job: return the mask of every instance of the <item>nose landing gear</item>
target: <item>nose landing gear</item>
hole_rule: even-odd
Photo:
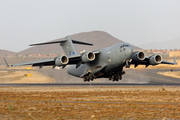
[[[125,66],[126,68],[130,68],[130,64],[132,60],[131,58],[130,60],[126,60],[125,62]]]

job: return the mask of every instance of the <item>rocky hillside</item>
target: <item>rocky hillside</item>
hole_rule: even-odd
[[[17,53],[9,51],[5,50],[1,50],[0,48],[0,56],[13,55]]]

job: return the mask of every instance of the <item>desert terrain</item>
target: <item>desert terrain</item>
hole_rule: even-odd
[[[111,119],[118,120],[176,120],[180,119],[180,86],[108,86],[110,87],[104,86],[8,86],[4,85],[0,87],[0,120],[62,120],[80,120],[78,119],[100,120],[98,119],[107,120]],[[38,68],[24,67],[7,68],[1,65],[0,78],[0,83],[55,83],[56,81],[50,77],[49,77],[38,72]],[[157,73],[164,75],[178,78],[180,76],[179,71],[172,71],[170,72],[165,72]],[[166,69],[168,65],[159,65],[154,67],[157,69]],[[179,64],[175,66],[169,66],[168,69],[179,69]],[[144,69],[142,66],[136,69]],[[152,66],[147,69],[153,68]]]
[[[0,74],[0,83],[49,83],[54,82],[56,81],[52,79],[39,73],[35,71],[28,71],[30,72],[24,71],[1,71]]]
[[[0,110],[1,108],[0,116],[0,120],[64,120],[77,120],[81,119],[98,120],[100,119],[105,120],[111,120],[109,119],[118,120],[172,120],[176,120],[180,119],[180,87],[169,87],[165,86],[159,87],[143,87],[139,86],[123,87],[91,87],[93,86],[85,87],[51,87],[53,86],[46,87],[38,86],[34,87],[30,86],[26,87],[6,87],[0,86]]]

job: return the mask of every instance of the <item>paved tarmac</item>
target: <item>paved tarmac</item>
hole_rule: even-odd
[[[40,84],[42,83],[23,84],[0,84],[0,86],[5,86],[3,85],[10,86],[20,86],[18,85],[27,86],[90,86],[88,85],[95,86],[160,86],[164,85],[169,86],[180,86],[180,79],[161,75],[157,74],[158,71],[170,71],[170,69],[165,69],[161,70],[157,69],[125,69],[126,73],[127,74],[123,75],[123,79],[117,82],[112,82],[105,78],[101,79],[99,79],[89,82],[83,82],[83,79],[81,78],[77,78],[67,74],[65,69],[61,70],[63,69],[58,70],[56,69],[42,69],[40,70],[36,70],[38,71],[45,75],[50,77],[56,80],[56,82],[54,83],[46,83]],[[180,71],[180,69],[177,69],[173,71]]]
[[[161,75],[156,72],[171,71],[171,70],[167,69],[161,69],[163,70],[155,69],[144,69],[140,70],[134,69],[129,69],[128,71],[127,69],[127,74],[125,75],[124,80],[129,80],[127,79],[136,80],[137,84],[138,83],[137,81],[141,82],[139,83],[144,83],[142,82],[149,84],[167,84],[165,85],[170,84],[168,85],[173,84],[175,85],[178,84],[180,85],[180,80],[179,78],[175,78],[162,75]],[[174,71],[180,71],[180,69],[176,69],[178,70],[173,70]]]
[[[123,75],[123,79],[117,82],[114,82],[110,81],[106,78],[94,80],[95,81],[90,82],[90,84],[100,83],[99,84],[105,83],[103,84],[108,83],[123,84],[147,84],[151,85],[168,84],[179,84],[180,86],[180,80],[179,78],[175,78],[166,76],[164,76],[156,73],[158,72],[167,71],[171,71],[168,69],[164,69],[160,70],[154,69],[125,69],[126,73],[127,74]],[[65,74],[64,71],[60,70],[41,70],[40,72],[51,77],[57,81],[57,83],[62,83],[61,78],[60,72],[64,72],[62,73]],[[67,75],[67,76],[63,78],[66,79],[66,82],[63,81],[63,83],[82,83],[83,81],[83,79],[81,78],[77,78],[70,75]],[[68,82],[68,79],[72,79],[71,82]],[[176,69],[178,70],[173,70],[176,71],[180,71],[180,69]],[[48,71],[48,74],[47,73]]]

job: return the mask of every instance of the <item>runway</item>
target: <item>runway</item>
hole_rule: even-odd
[[[83,82],[83,80],[82,78],[78,78],[68,75],[67,75],[65,70],[59,70],[53,69],[55,70],[49,69],[42,69],[40,70],[36,70],[38,71],[45,75],[50,77],[56,80],[56,82],[54,83],[31,83],[25,84],[21,83],[15,84],[0,84],[0,86],[180,86],[180,79],[161,75],[159,74],[157,74],[157,72],[161,71],[171,71],[168,69],[161,69],[163,70],[155,69],[125,69],[126,73],[127,74],[123,75],[123,79],[117,82],[109,81],[108,79],[102,78],[104,79],[99,79],[89,82]],[[177,70],[172,70],[175,71],[180,71],[180,69],[175,69]],[[62,76],[63,75],[65,76]]]
[[[132,85],[145,86],[164,85],[179,86],[180,84],[180,80],[179,78],[175,78],[166,76],[164,76],[156,73],[159,72],[166,71],[170,71],[170,69],[160,69],[162,70],[156,69],[125,69],[126,73],[127,74],[123,75],[123,79],[117,82],[110,81],[106,78],[95,80],[88,83],[84,83],[82,78],[79,78],[81,79],[69,75],[66,79],[73,79],[73,81],[78,81],[78,84],[77,82],[69,83],[63,81],[63,82],[64,83],[60,82],[60,76],[56,76],[62,71],[60,70],[53,70],[55,71],[49,70],[47,71],[41,70],[41,73],[48,75],[47,72],[48,72],[51,77],[57,81],[56,85],[92,85],[96,86],[98,85],[105,86],[109,85],[110,86],[114,85],[118,86],[120,85],[124,85],[129,86],[127,85],[134,86]],[[177,70],[172,70],[175,71],[180,71],[180,69],[175,69]]]
[[[167,84],[159,83],[146,83],[148,84],[144,83],[145,84],[139,83],[14,83],[12,84],[0,84],[0,86],[180,86],[180,83],[165,83]]]

